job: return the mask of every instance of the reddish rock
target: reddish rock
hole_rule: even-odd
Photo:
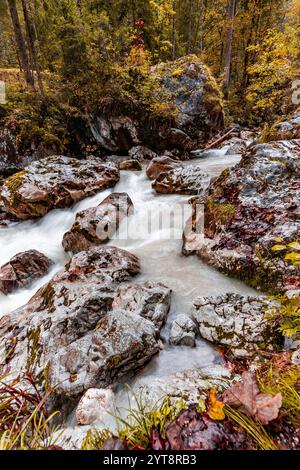
[[[148,165],[146,171],[147,176],[151,180],[156,180],[160,174],[173,169],[181,166],[181,163],[173,159],[168,156],[160,156],[162,157],[157,157],[152,160]]]
[[[119,163],[119,168],[120,170],[135,171],[142,171],[142,166],[139,161],[132,159],[130,160],[126,160],[122,162]]]
[[[98,246],[108,241],[118,228],[121,221],[133,212],[133,204],[127,193],[113,193],[105,199],[99,205],[77,213],[75,221],[70,231],[65,233],[62,244],[65,250],[75,253],[86,250],[94,246]]]
[[[31,284],[35,280],[44,276],[50,268],[52,261],[43,254],[35,250],[31,250],[16,255],[7,263],[0,268],[0,291],[6,294],[10,293],[19,288],[23,288]]]

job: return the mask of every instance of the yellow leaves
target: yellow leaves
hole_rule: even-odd
[[[288,260],[293,262],[296,261],[296,262],[300,261],[300,253],[296,253],[292,252],[294,253],[290,253],[285,256],[285,260]]]
[[[272,251],[279,251],[286,250],[286,245],[275,245],[272,247]]]
[[[290,248],[294,249],[298,251],[300,251],[300,243],[296,241],[296,242],[289,243],[287,246]]]
[[[221,420],[220,421],[225,419],[224,406],[226,406],[222,402],[217,400],[217,394],[215,389],[211,389],[209,393],[208,400],[208,414],[211,419],[217,421]]]

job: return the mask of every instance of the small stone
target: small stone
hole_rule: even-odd
[[[76,410],[76,418],[78,423],[82,425],[89,425],[95,422],[100,421],[103,416],[105,412],[113,410],[114,400],[114,394],[112,390],[108,389],[102,389],[92,388],[87,390],[80,400]]]

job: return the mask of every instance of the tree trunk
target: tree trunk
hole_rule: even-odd
[[[176,6],[177,8],[176,0],[173,0],[173,11],[174,13],[172,19],[172,60],[175,60],[176,56]]]
[[[16,4],[16,0],[7,0],[9,10],[13,26],[16,42],[17,47],[18,49],[23,71],[25,77],[26,83],[32,87],[34,87],[34,78],[31,72],[26,49],[26,44],[23,35],[21,27],[18,13]]]
[[[229,92],[230,83],[231,71],[232,47],[233,37],[234,26],[234,22],[236,7],[236,0],[228,0],[227,11],[227,16],[228,24],[226,36],[226,40],[225,63],[225,73],[224,90],[224,94],[226,100]]]
[[[193,0],[189,0],[189,11],[188,30],[188,44],[187,51],[189,55],[191,53],[192,35],[193,16]]]
[[[26,0],[21,0],[22,4],[23,14],[27,33],[28,41],[30,52],[33,68],[35,69],[37,76],[38,84],[42,100],[44,107],[46,101],[44,87],[42,79],[39,65],[37,56],[36,45],[35,46],[36,40],[36,34],[34,25],[29,13],[28,8],[27,10]]]

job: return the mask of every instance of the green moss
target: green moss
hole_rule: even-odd
[[[27,170],[23,170],[23,171],[16,173],[8,178],[5,183],[5,185],[8,189],[12,196],[13,198],[17,192],[22,185],[24,177],[26,176],[27,172]]]
[[[230,217],[234,215],[235,213],[236,208],[234,204],[228,203],[219,203],[215,201],[213,197],[209,197],[206,202],[205,211],[207,211],[216,223],[221,225],[225,225]]]
[[[40,327],[35,328],[37,329],[28,330],[27,337],[27,353],[26,370],[30,372],[34,371],[35,367],[40,365],[40,358],[42,351],[42,347],[40,341],[40,335],[41,331]]]

